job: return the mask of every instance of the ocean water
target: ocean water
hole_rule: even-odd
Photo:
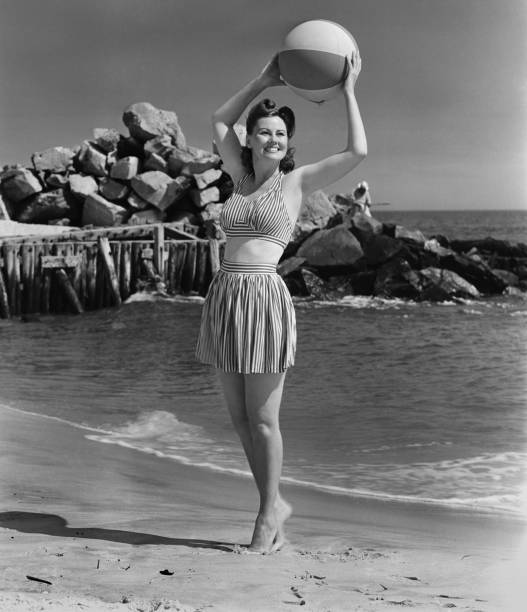
[[[287,374],[281,417],[285,448],[284,480],[338,494],[449,506],[521,517],[527,512],[527,294],[453,303],[435,304],[350,296],[334,303],[297,300],[298,348],[296,365]],[[102,443],[118,444],[160,456],[160,470],[164,461],[177,461],[211,470],[224,470],[247,477],[248,468],[230,422],[213,369],[196,362],[193,354],[203,299],[197,297],[162,299],[146,296],[134,298],[118,310],[111,309],[74,316],[43,317],[37,322],[0,321],[0,405],[65,421],[83,429],[95,448]]]

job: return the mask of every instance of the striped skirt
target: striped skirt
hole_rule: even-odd
[[[296,345],[296,324],[294,308],[288,289],[273,264],[241,264],[223,260],[220,269],[211,282],[203,307],[200,330],[195,357],[200,361],[214,366],[227,372],[250,373],[281,373],[294,364]]]

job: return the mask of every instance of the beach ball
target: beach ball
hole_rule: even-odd
[[[341,89],[341,85],[346,73],[346,57],[354,51],[358,51],[358,46],[353,36],[345,28],[338,24],[327,20],[312,20],[301,23],[290,31],[286,36],[278,58],[279,66],[282,77],[291,90],[308,100],[319,103],[336,96]]]

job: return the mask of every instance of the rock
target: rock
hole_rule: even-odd
[[[374,295],[387,298],[419,299],[421,291],[421,284],[419,274],[411,268],[407,261],[401,258],[396,258],[383,264],[377,271],[374,286]]]
[[[337,214],[337,210],[334,205],[323,191],[319,190],[314,192],[303,201],[297,222],[293,232],[293,240],[303,239],[317,229],[321,229],[325,228],[329,221]]]
[[[131,180],[138,174],[140,163],[139,158],[134,156],[128,156],[120,159],[111,167],[110,174],[111,178],[123,180]]]
[[[383,234],[374,235],[363,247],[364,249],[364,253],[367,263],[372,266],[377,266],[389,260],[401,251],[404,245],[401,241]]]
[[[219,202],[220,195],[218,187],[213,186],[203,190],[194,189],[190,190],[190,195],[195,206],[200,209],[204,208],[208,205]]]
[[[99,188],[96,180],[92,176],[76,174],[70,175],[68,180],[71,193],[76,196],[84,198],[93,193],[97,193]]]
[[[100,151],[96,148],[88,141],[84,141],[76,157],[76,165],[78,170],[89,175],[101,177],[106,175],[106,165],[107,161],[106,154]]]
[[[519,276],[516,274],[507,270],[493,268],[491,272],[500,278],[505,282],[507,286],[517,287],[519,284]]]
[[[360,244],[356,238],[344,225],[340,225],[328,230],[319,230],[314,233],[302,243],[296,254],[299,257],[305,258],[308,265],[324,267],[327,266],[351,266],[363,256],[363,252]]]
[[[51,220],[69,216],[71,212],[70,207],[64,196],[63,190],[58,190],[36,194],[18,204],[15,217],[16,221],[24,223],[40,223],[44,224]]]
[[[421,245],[424,245],[426,241],[426,238],[420,230],[411,230],[404,227],[405,226],[397,225],[396,224],[394,238],[398,239],[409,240],[417,243]]]
[[[17,169],[4,180],[1,185],[3,196],[12,203],[16,203],[21,201],[30,196],[42,192],[42,186],[37,177],[28,170],[26,169]]]
[[[127,198],[127,203],[129,207],[135,211],[143,210],[151,206],[148,202],[132,191],[131,191]]]
[[[114,201],[124,200],[128,196],[130,189],[127,185],[119,182],[115,180],[108,178],[104,178],[100,180],[99,190],[100,194],[106,199],[113,202]]]
[[[86,199],[83,209],[82,221],[82,225],[105,226],[113,226],[125,223],[128,214],[126,209],[119,205],[110,202],[98,194],[90,194]]]
[[[179,125],[176,113],[169,111],[159,109],[147,102],[141,102],[130,105],[123,111],[123,122],[128,128],[131,136],[140,142],[144,143],[148,140],[157,136],[167,135],[171,137],[173,144],[181,148],[186,148],[186,143],[185,138]]]
[[[214,183],[219,180],[222,175],[222,170],[211,168],[201,173],[197,173],[192,175],[196,183],[197,187],[201,190],[206,188]]]
[[[372,270],[367,270],[363,271],[360,271],[348,276],[349,281],[352,287],[353,294],[358,295],[372,295],[374,291],[376,276],[376,271]]]
[[[74,153],[73,150],[68,148],[59,146],[47,149],[41,152],[34,153],[31,157],[31,161],[36,172],[44,172],[65,173],[73,164]]]
[[[201,225],[198,215],[188,210],[182,210],[178,209],[174,210],[170,209],[171,210],[167,211],[166,221],[171,222],[177,222],[197,226]]]
[[[143,171],[160,171],[168,174],[168,165],[166,160],[162,157],[154,153],[149,153],[145,158],[143,165]]]
[[[424,249],[440,257],[444,257],[448,255],[454,254],[454,250],[442,246],[436,238],[431,238],[433,239],[426,240],[424,244]]]
[[[144,152],[149,155],[156,155],[166,160],[177,148],[172,142],[172,138],[167,134],[163,134],[165,135],[158,136],[147,141],[144,145]]]
[[[94,136],[94,141],[97,146],[104,152],[109,153],[117,149],[121,136],[117,129],[110,128],[112,129],[102,128],[95,128],[93,132]]]
[[[495,239],[490,236],[484,239],[472,240],[453,240],[450,244],[451,248],[460,253],[467,253],[474,249],[480,252],[493,253],[501,256],[510,257],[527,257],[527,245],[520,243],[513,245],[507,241]]]
[[[479,291],[471,284],[453,271],[430,267],[419,271],[419,275],[422,283],[421,299],[433,301],[445,301],[454,298],[475,299],[481,296]]]
[[[127,137],[121,135],[121,137],[118,143],[116,152],[118,158],[128,157],[129,156],[141,158],[143,155],[143,144],[131,136]]]
[[[506,286],[506,284],[500,277],[493,273],[489,266],[482,261],[476,261],[471,257],[455,253],[440,258],[441,267],[451,270],[459,275],[477,288],[478,291],[484,294],[491,294],[502,293]]]
[[[519,264],[516,268],[516,273],[520,281],[527,280],[527,265]]]
[[[309,295],[313,298],[317,300],[326,301],[331,298],[328,295],[328,291],[325,282],[319,277],[310,270],[302,269],[301,274],[305,285]]]
[[[49,175],[45,180],[46,185],[52,189],[63,188],[69,184],[69,177],[61,174],[54,174]]]
[[[211,219],[203,222],[203,228],[204,238],[210,239],[221,240],[225,240],[226,236],[220,225],[216,220]]]
[[[168,174],[174,177],[180,174],[192,175],[202,173],[210,169],[216,169],[220,167],[221,163],[219,156],[204,150],[190,146],[184,149],[178,147],[174,149],[168,158],[167,163]]]
[[[303,257],[293,256],[279,263],[277,267],[277,271],[280,276],[284,277],[299,269],[307,260]]]
[[[128,222],[129,225],[134,225],[151,224],[163,222],[164,218],[164,212],[156,208],[150,207],[150,208],[134,213],[130,218]]]
[[[57,226],[62,226],[67,227],[71,226],[71,220],[68,218],[62,218],[58,219],[55,219],[48,221],[48,225]]]
[[[10,215],[7,206],[3,200],[2,196],[0,194],[0,220],[10,220]]]
[[[199,215],[202,221],[204,222],[212,220],[213,221],[219,222],[220,215],[223,208],[223,204],[215,202],[208,204],[201,210]]]
[[[165,210],[179,198],[183,196],[188,190],[191,183],[191,179],[187,177],[178,177],[174,180],[164,173],[157,171],[149,171],[138,175],[132,179],[132,187],[136,194],[154,206],[163,211]]]
[[[348,222],[350,230],[357,238],[362,245],[369,241],[373,236],[381,234],[383,230],[383,224],[374,218],[361,212],[359,212],[349,218]]]

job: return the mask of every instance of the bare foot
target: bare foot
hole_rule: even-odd
[[[292,515],[292,506],[280,496],[278,496],[275,506],[275,514],[277,522],[277,532],[271,550],[274,552],[280,550],[286,541],[284,527],[285,521]]]
[[[260,513],[257,517],[251,543],[248,549],[251,552],[263,554],[270,552],[277,533],[277,525],[275,517],[265,518]]]

